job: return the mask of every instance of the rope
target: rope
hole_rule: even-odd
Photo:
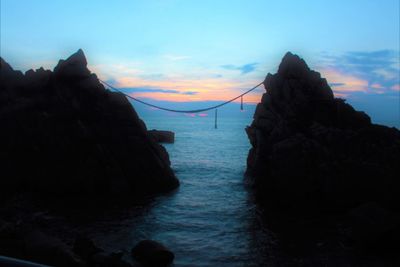
[[[217,105],[206,108],[201,109],[189,110],[178,110],[166,108],[151,104],[129,95],[124,93],[119,89],[112,86],[106,82],[99,79],[98,78],[99,81],[108,87],[120,93],[133,100],[148,106],[162,110],[171,112],[180,113],[196,113],[203,112],[219,108],[220,107],[232,102],[237,99],[242,97],[247,94],[259,87],[263,82],[260,83],[247,91],[236,97]]]

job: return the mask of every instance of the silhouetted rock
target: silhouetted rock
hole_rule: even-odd
[[[106,267],[110,266],[121,267],[128,267],[132,265],[122,259],[123,253],[114,253],[108,254],[104,252],[104,250],[96,246],[92,240],[86,237],[78,237],[74,244],[73,251],[82,259],[86,262],[88,266],[97,266]]]
[[[123,259],[124,252],[117,252],[107,253],[101,248],[97,247],[91,239],[84,237],[77,238],[72,249],[64,241],[48,233],[33,228],[31,224],[27,224],[21,223],[17,226],[4,221],[0,221],[0,255],[6,255],[13,258],[27,260],[37,263],[44,264],[51,266],[82,267],[86,266],[107,267],[131,267],[132,265]]]
[[[33,230],[31,226],[21,222],[13,223],[5,221],[0,221],[0,255],[4,255],[19,259],[23,259],[53,266],[83,266],[83,262],[78,258],[64,242],[40,230]]]
[[[167,266],[173,262],[174,258],[174,254],[170,251],[163,245],[158,242],[151,240],[143,240],[138,243],[132,250],[132,255],[134,259],[146,266],[158,267]]]
[[[79,266],[83,266],[82,262],[75,256],[68,246],[59,240],[40,231],[35,231],[28,233],[24,240],[24,246],[23,248],[26,254],[27,259],[37,262],[48,264],[52,266],[63,266],[68,267]]]
[[[369,202],[361,205],[353,209],[348,212],[348,221],[346,225],[348,226],[347,233],[347,237],[358,245],[367,248],[371,247],[383,250],[392,249],[399,246],[398,242],[400,241],[400,216],[399,214],[383,208],[373,202]]]
[[[128,196],[136,198],[167,191],[178,186],[178,181],[170,167],[168,152],[147,133],[145,124],[140,119],[129,101],[121,94],[108,91],[99,82],[95,74],[89,72],[84,52],[80,50],[65,60],[61,60],[52,73],[41,68],[35,71],[29,70],[23,75],[20,71],[15,71],[1,58],[0,81],[1,85],[0,92],[0,166],[1,170],[0,187],[1,195],[10,194],[17,192],[35,192],[51,196],[72,196],[107,195],[109,200],[116,196]]]
[[[103,252],[102,248],[97,247],[92,240],[86,237],[78,237],[75,241],[73,247],[73,251],[81,258],[86,261],[90,261],[96,253],[97,254]]]
[[[400,133],[397,129],[373,124],[367,114],[357,111],[342,99],[335,98],[326,80],[317,72],[310,70],[305,61],[289,52],[284,57],[276,75],[268,74],[264,82],[266,91],[256,109],[253,122],[246,130],[252,146],[247,159],[247,175],[256,192],[257,201],[277,216],[268,218],[280,218],[276,225],[284,225],[283,220],[300,222],[302,218],[315,218],[344,212],[368,202],[374,202],[385,209],[400,210],[400,176],[398,160],[400,159]]]
[[[89,77],[90,76],[90,72],[87,68],[87,63],[86,58],[82,50],[80,48],[76,53],[72,55],[66,60],[60,60],[58,64],[54,69],[54,74],[59,77],[57,78],[69,79],[73,81],[77,79],[84,79]]]
[[[162,143],[174,143],[175,136],[174,132],[170,131],[166,131],[158,130],[152,129],[154,130],[149,130],[148,132],[157,142]]]

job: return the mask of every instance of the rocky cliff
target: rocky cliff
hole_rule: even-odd
[[[335,98],[326,80],[317,72],[310,70],[304,60],[288,52],[284,57],[276,74],[268,74],[264,82],[266,91],[256,109],[253,122],[246,130],[252,146],[247,159],[247,177],[255,190],[258,203],[280,215],[284,214],[299,222],[299,218],[309,217],[313,218],[335,214],[359,214],[359,221],[363,221],[362,226],[356,229],[364,229],[364,237],[378,229],[383,232],[395,229],[400,230],[399,217],[391,212],[400,210],[400,131],[393,128],[372,124],[369,116],[363,112],[357,111],[343,99]],[[391,214],[393,220],[381,214]]]
[[[318,72],[312,71],[300,57],[289,52],[284,57],[276,74],[268,74],[264,82],[266,91],[256,109],[253,122],[246,130],[252,146],[248,155],[246,176],[255,193],[256,200],[264,209],[270,228],[284,235],[290,240],[300,241],[303,248],[307,247],[308,251],[343,251],[345,243],[346,249],[372,247],[374,252],[382,250],[386,253],[390,250],[398,252],[400,236],[400,131],[395,128],[372,124],[369,116],[363,112],[357,111],[343,99],[335,98],[327,82]],[[319,247],[314,244],[337,244]]]
[[[167,191],[177,187],[179,183],[170,167],[168,153],[147,134],[146,126],[138,116],[131,104],[122,94],[111,92],[103,87],[87,67],[87,63],[84,52],[80,50],[65,60],[60,60],[53,72],[42,68],[28,71],[24,74],[13,69],[1,58],[0,80],[1,84],[0,93],[0,167],[1,171],[0,186],[1,194],[19,192],[38,192],[50,195],[70,195],[107,194],[140,197]]]

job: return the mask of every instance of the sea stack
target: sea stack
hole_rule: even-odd
[[[95,75],[87,67],[87,62],[83,51],[79,50],[67,59],[60,61],[53,71],[43,69],[29,70],[24,74],[15,70],[1,58],[0,80],[1,84],[0,93],[0,163],[1,169],[0,188],[2,196],[9,195],[18,192],[29,192],[60,196],[79,196],[97,195],[142,197],[168,191],[180,185],[171,168],[167,151],[148,134],[144,123],[124,95],[106,90]]]
[[[289,52],[283,58],[276,74],[268,74],[264,82],[266,91],[256,109],[253,122],[246,130],[252,146],[249,152],[247,162],[247,179],[255,190],[257,201],[269,211],[294,221],[308,216],[313,218],[335,214],[346,214],[362,207],[375,207],[360,209],[367,213],[376,213],[377,208],[391,214],[400,210],[400,131],[394,128],[373,124],[367,114],[356,110],[343,99],[335,98],[327,81],[317,72],[310,69],[302,58]],[[400,230],[397,218],[390,228],[383,231],[391,231],[394,227]]]

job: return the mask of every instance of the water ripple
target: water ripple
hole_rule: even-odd
[[[247,154],[250,147],[244,128],[250,121],[250,117],[246,120],[232,119],[221,119],[218,130],[213,129],[213,122],[211,118],[186,118],[177,117],[166,120],[154,118],[149,118],[145,121],[149,128],[173,130],[176,134],[176,140],[174,144],[167,144],[166,148],[170,155],[172,166],[181,182],[181,186],[175,193],[157,198],[147,210],[139,215],[135,214],[124,223],[117,235],[121,244],[129,247],[142,238],[160,240],[176,254],[174,266],[262,266],[266,263],[272,266],[265,257],[265,250],[269,245],[264,243],[269,239],[269,233],[261,226],[257,217],[257,210],[244,186],[243,179]]]

